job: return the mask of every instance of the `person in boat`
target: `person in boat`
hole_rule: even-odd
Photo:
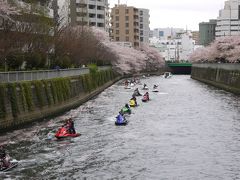
[[[10,162],[10,157],[6,152],[3,146],[0,146],[0,168],[5,167],[5,168],[9,167],[11,163]]]
[[[150,93],[146,92],[143,97],[144,99],[149,100],[149,94]]]
[[[154,84],[153,89],[157,89],[158,87],[159,86],[155,85]]]
[[[121,113],[123,114],[127,113],[131,114],[131,110],[129,105],[126,103],[124,107],[121,109]]]
[[[148,88],[146,84],[144,82],[144,86],[143,89],[147,89]]]
[[[133,94],[136,96],[141,96],[141,93],[140,93],[138,88],[135,89]]]
[[[129,83],[127,79],[125,82],[125,86],[128,86]]]
[[[119,123],[123,123],[125,120],[125,118],[122,112],[120,111],[117,117],[116,118],[116,122]]]
[[[137,105],[137,100],[135,95],[134,94],[130,100],[134,100],[135,104],[136,107]]]
[[[76,132],[74,126],[74,122],[71,117],[70,119],[69,117],[68,122],[69,126],[68,124],[68,130],[70,134],[75,134]]]

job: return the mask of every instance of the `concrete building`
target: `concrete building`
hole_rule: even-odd
[[[225,3],[224,9],[221,9],[219,12],[219,16],[217,19],[216,33],[216,37],[229,36],[233,36],[240,35],[240,7],[239,9],[240,4],[240,0],[226,0]]]
[[[108,0],[70,0],[69,5],[69,20],[71,25],[82,25],[93,26],[105,29],[107,31],[109,31],[109,7]]]
[[[200,45],[199,38],[199,31],[192,31],[192,37],[195,42],[196,45]]]
[[[199,23],[199,41],[200,45],[206,46],[210,44],[211,42],[215,40],[216,33],[215,31],[217,23],[217,21],[215,20],[211,20],[208,22],[203,22]]]
[[[164,40],[170,39],[176,36],[177,33],[183,33],[185,30],[181,28],[157,28],[153,30],[153,37],[155,37],[159,39],[166,39]]]
[[[149,41],[149,35],[150,31],[149,24],[149,10],[145,9],[139,9],[132,6],[128,6],[125,4],[119,4],[112,8],[111,13],[111,37],[114,41],[127,42],[131,42],[131,43],[135,48],[139,47],[141,42],[144,43],[148,43]]]
[[[199,46],[195,45],[195,42],[192,37],[193,36],[191,32],[190,31],[186,31],[188,32],[178,33],[173,37],[168,39],[155,38],[157,37],[150,38],[150,45],[155,47],[158,49],[165,60],[166,61],[178,62],[179,61],[184,61],[188,60],[189,55]]]
[[[150,18],[149,10],[147,9],[139,9],[139,21],[140,25],[139,23],[140,33],[140,43],[142,43],[149,44],[150,28],[149,26],[150,22],[149,20]]]

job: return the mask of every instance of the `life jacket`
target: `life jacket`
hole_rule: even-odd
[[[122,110],[124,112],[126,112],[130,110],[126,107],[123,107]]]
[[[130,106],[135,106],[136,105],[134,100],[132,98],[129,102]]]
[[[124,117],[123,116],[119,114],[117,117],[117,122],[120,123],[124,122]]]

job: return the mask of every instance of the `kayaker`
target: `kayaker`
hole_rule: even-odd
[[[120,111],[117,117],[116,116],[117,121],[115,122],[119,123],[123,123],[125,120],[125,119],[121,111]]]
[[[69,129],[68,130],[70,134],[75,134],[76,132],[74,126],[74,120],[73,122],[72,118],[70,118],[68,119]]]
[[[134,91],[133,95],[137,96],[141,96],[141,95],[138,88],[137,87]]]
[[[144,95],[144,99],[145,97],[148,101],[149,99],[149,93],[147,91]]]
[[[148,89],[147,85],[144,83],[143,89]]]
[[[6,152],[3,146],[1,144],[0,149],[0,168],[5,167],[6,168],[10,166],[10,158],[8,154]]]
[[[159,86],[155,85],[154,84],[153,89],[157,89],[158,87]]]
[[[136,107],[137,105],[137,101],[135,96],[133,95],[131,99],[129,100],[134,100],[135,104]]]
[[[131,110],[129,105],[126,103],[125,105],[121,110],[122,114],[128,113],[131,114]]]

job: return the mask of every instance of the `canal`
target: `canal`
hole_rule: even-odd
[[[114,123],[115,117],[120,109],[130,99],[133,89],[126,90],[120,82],[112,86],[93,99],[79,107],[51,120],[35,123],[30,126],[20,130],[16,130],[0,136],[0,143],[8,144],[6,148],[11,156],[19,161],[18,167],[6,173],[0,173],[0,178],[19,179],[134,179],[171,179],[196,180],[208,179],[240,179],[240,97],[193,80],[188,76],[180,75],[167,79],[160,77],[154,77],[140,80],[151,88],[154,84],[159,84],[159,93],[150,92],[150,102],[142,103],[138,97],[140,106],[134,109],[132,115],[128,117],[129,123],[126,127],[116,127]],[[55,132],[63,123],[66,117],[74,117],[76,130],[82,134],[80,137],[58,141],[50,138],[51,133]],[[142,84],[136,87],[142,88]]]

